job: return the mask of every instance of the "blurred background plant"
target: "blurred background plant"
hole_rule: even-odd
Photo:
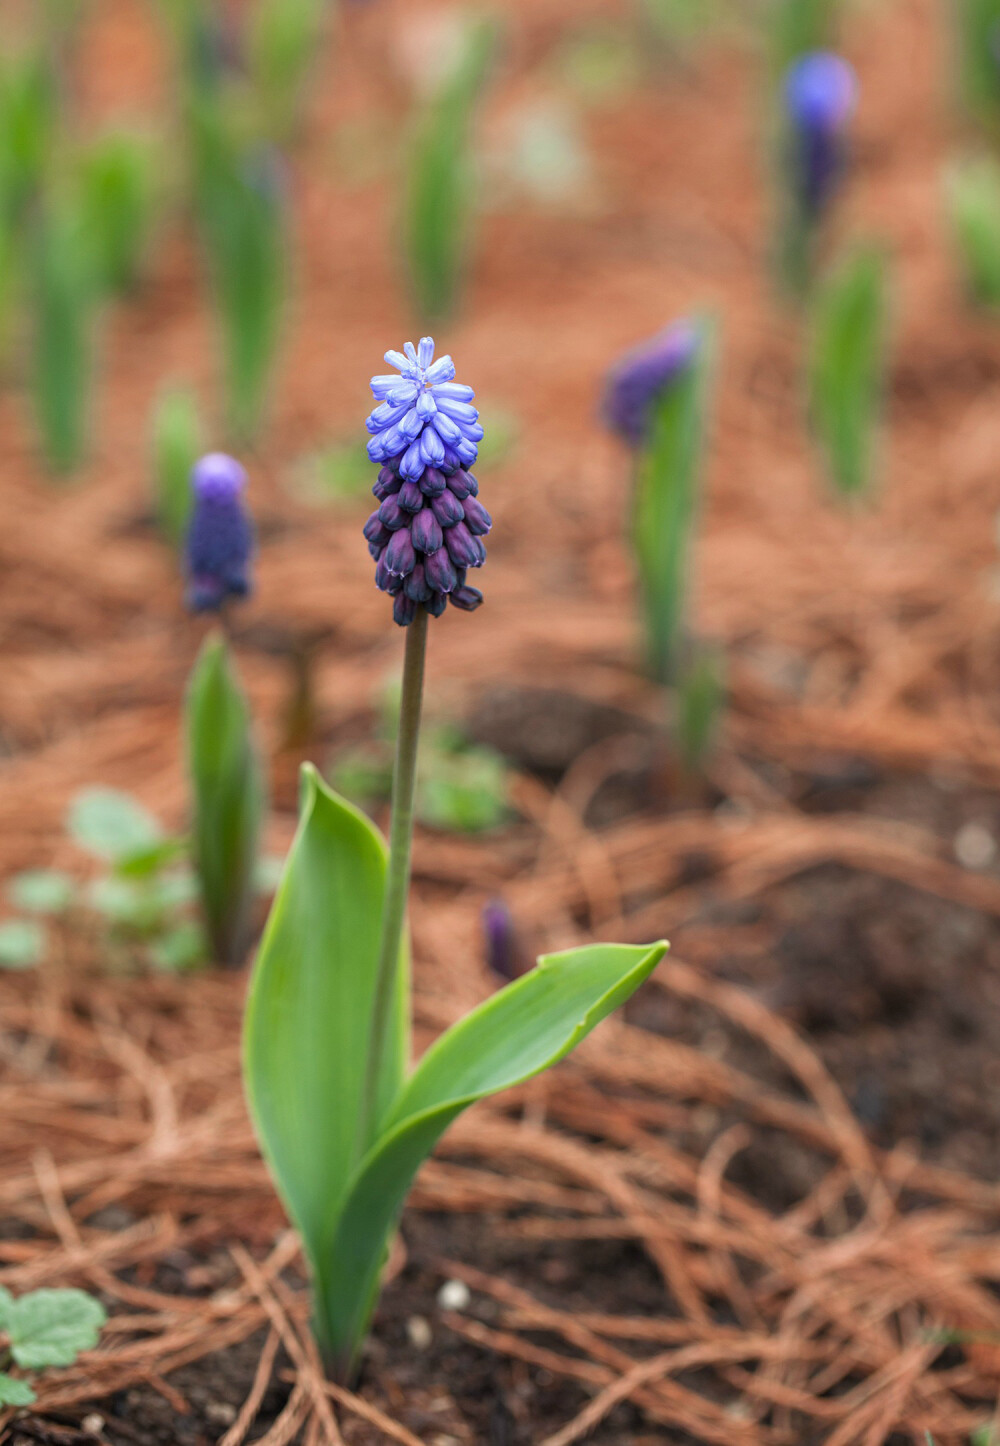
[[[966,112],[995,140],[1000,140],[1000,0],[952,0],[957,40],[959,94]]]
[[[990,310],[1000,308],[1000,163],[989,153],[967,157],[954,163],[946,176],[946,196],[954,245],[965,292],[972,304]]]
[[[472,743],[456,723],[431,715],[423,725],[418,766],[415,809],[418,820],[429,827],[461,833],[477,833],[499,828],[514,817],[509,798],[508,766],[501,754],[488,747]],[[330,767],[330,780],[337,791],[371,813],[390,799],[399,705],[399,683],[396,679],[382,690],[375,729],[369,741],[341,751]]]
[[[856,246],[822,283],[813,309],[808,362],[809,415],[835,491],[846,501],[870,494],[876,482],[878,432],[885,390],[889,319],[889,274],[886,256],[878,245],[864,244]]]
[[[429,96],[421,102],[405,167],[402,236],[414,307],[421,326],[430,325],[449,315],[457,304],[473,224],[474,174],[471,149],[473,120],[499,40],[499,27],[493,19],[481,18],[467,23],[458,41],[455,58]]]

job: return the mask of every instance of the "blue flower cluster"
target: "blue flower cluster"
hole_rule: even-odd
[[[213,453],[202,457],[192,470],[191,480],[194,499],[185,548],[188,605],[194,612],[217,611],[230,598],[247,596],[251,590],[250,568],[254,549],[254,528],[243,499],[247,478],[246,470],[233,458],[221,453]]]
[[[473,405],[474,390],[455,382],[455,367],[449,355],[434,361],[434,340],[425,336],[416,347],[407,342],[403,352],[387,351],[384,359],[401,374],[373,376],[370,387],[379,404],[367,419],[369,459],[382,464],[373,492],[380,505],[367,520],[363,531],[376,566],[376,586],[394,597],[394,620],[403,627],[412,622],[421,604],[434,616],[441,616],[449,599],[455,607],[471,612],[482,603],[482,593],[466,583],[467,570],[481,566],[487,554],[482,540],[493,524],[478,498],[478,483],[468,469],[476,460],[483,431]]]
[[[855,72],[848,62],[834,52],[818,51],[802,55],[789,69],[785,78],[784,99],[793,137],[792,182],[801,211],[810,220],[817,219],[826,207],[843,169],[846,127],[856,105],[858,86]]]
[[[604,401],[604,416],[608,426],[633,447],[639,447],[647,441],[656,402],[666,389],[693,364],[697,356],[703,333],[695,320],[680,319],[625,354],[609,373]]]

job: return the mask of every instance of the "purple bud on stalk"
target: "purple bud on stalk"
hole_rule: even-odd
[[[492,974],[500,981],[507,984],[519,977],[517,940],[511,911],[503,900],[495,899],[486,904],[483,908],[481,916],[486,962]]]
[[[222,453],[213,453],[202,457],[192,470],[191,479],[194,502],[186,540],[187,605],[195,612],[217,610],[230,598],[247,596],[251,590],[250,566],[254,550],[254,528],[243,499],[247,481],[246,471],[236,460]]]
[[[639,447],[645,442],[656,403],[677,378],[685,373],[696,359],[702,336],[701,330],[695,321],[685,318],[672,323],[650,339],[627,352],[609,372],[603,404],[604,417],[608,426],[632,446]]]
[[[482,566],[487,554],[481,539],[492,525],[488,512],[476,501],[478,483],[466,469],[475,463],[483,434],[473,402],[474,390],[455,381],[455,367],[449,356],[434,360],[434,342],[424,337],[416,347],[407,342],[402,352],[388,351],[384,360],[399,373],[374,376],[370,385],[377,404],[367,419],[369,457],[381,467],[372,491],[381,505],[365,524],[364,534],[376,563],[375,585],[394,596],[394,620],[407,627],[422,604],[433,617],[442,615],[449,595],[456,591],[455,606],[470,612],[482,603],[482,594],[465,584],[465,568]]]
[[[807,220],[815,220],[822,214],[833,194],[844,168],[846,128],[857,102],[858,86],[855,71],[843,58],[833,52],[817,51],[801,56],[787,71],[784,84],[784,104],[791,131],[791,181],[799,207]]]

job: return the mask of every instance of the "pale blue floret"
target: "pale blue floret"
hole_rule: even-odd
[[[368,417],[365,425],[371,437],[367,447],[369,459],[378,464],[398,459],[399,473],[408,480],[418,481],[427,467],[468,467],[475,463],[483,430],[478,421],[478,412],[471,404],[474,394],[472,388],[455,383],[455,365],[448,354],[434,361],[434,340],[424,337],[416,348],[408,342],[403,352],[388,351],[384,360],[401,375],[378,375],[371,379],[371,390],[379,404]]]

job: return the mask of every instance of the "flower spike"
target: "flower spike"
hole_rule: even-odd
[[[402,626],[410,625],[421,602],[432,616],[440,616],[449,598],[459,610],[474,611],[482,601],[481,592],[464,584],[464,569],[481,566],[486,556],[483,540],[493,522],[478,498],[478,483],[467,469],[475,463],[483,434],[472,388],[455,382],[456,366],[448,354],[434,361],[434,339],[424,336],[416,346],[407,341],[402,351],[387,350],[384,360],[400,374],[373,375],[370,388],[378,404],[366,420],[368,457],[381,468],[372,492],[381,504],[365,523],[364,534],[376,564],[376,586],[394,596],[394,620]]]

